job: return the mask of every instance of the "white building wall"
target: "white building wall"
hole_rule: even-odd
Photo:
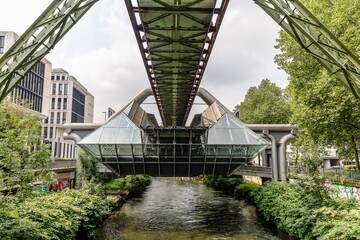
[[[66,71],[60,68],[56,68],[52,70],[50,93],[49,121],[47,125],[49,134],[47,140],[51,143],[52,157],[57,158],[76,158],[78,149],[72,140],[64,140],[63,137],[64,129],[62,128],[64,123],[72,123],[72,117],[74,97],[74,89],[76,88],[79,92],[85,96],[84,108],[84,122],[92,123],[93,119],[93,111],[94,97],[89,93],[85,87],[78,82],[76,78],[72,76]],[[51,127],[54,135],[50,136]],[[64,107],[64,99],[66,99],[67,104]],[[65,86],[67,86],[67,91],[65,90]],[[55,104],[52,104],[53,100]]]

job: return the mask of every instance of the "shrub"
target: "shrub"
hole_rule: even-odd
[[[234,193],[235,196],[240,199],[244,199],[252,203],[254,202],[254,197],[260,189],[261,186],[257,184],[249,182],[245,183],[243,183],[239,185],[236,186]]]
[[[274,222],[278,228],[286,230],[289,234],[307,239],[311,237],[311,229],[315,220],[315,215],[311,208],[303,202],[300,193],[300,189],[294,184],[290,184],[282,182],[269,182],[262,187],[255,197],[255,201],[259,210],[265,218],[266,220]]]
[[[147,186],[149,186],[151,182],[151,178],[149,176],[145,175],[129,175],[125,177],[126,182],[125,185],[125,190],[128,191],[130,196],[141,196],[142,193],[146,190]]]
[[[266,219],[274,222],[278,228],[286,230],[290,234],[305,239],[310,239],[333,240],[331,239],[345,240],[360,239],[360,209],[359,205],[355,204],[354,199],[346,199],[330,198],[331,192],[319,182],[315,179],[307,179],[307,181],[303,180],[294,183],[276,182],[270,182],[261,187],[255,196],[255,201],[259,210]]]
[[[337,209],[333,207],[323,207],[317,210],[318,216],[317,221],[313,229],[313,233],[316,238],[320,240],[330,240],[334,239],[341,240],[351,240],[360,239],[360,224],[359,226],[360,218],[360,208],[358,207],[347,208],[341,209]]]
[[[221,176],[213,176],[208,175],[204,176],[204,184],[209,187],[211,187],[217,190],[220,190],[229,192],[234,193],[234,191],[236,187],[237,186],[243,182],[242,179],[243,178],[225,178]]]
[[[61,239],[75,239],[79,232],[85,232],[88,237],[93,237],[94,230],[103,219],[109,212],[109,205],[106,199],[100,196],[94,194],[90,194],[86,189],[81,191],[66,189],[60,192],[46,194],[42,193],[33,193],[33,196],[28,198],[21,202],[9,202],[5,205],[0,206],[0,239]]]
[[[125,178],[118,178],[106,183],[106,186],[108,190],[113,191],[125,191],[125,186],[126,182]]]
[[[128,192],[130,196],[140,196],[151,183],[151,177],[146,175],[129,175],[124,178],[119,178],[107,183],[106,184],[107,189],[113,191],[124,191]]]

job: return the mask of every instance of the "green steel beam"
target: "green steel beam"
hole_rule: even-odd
[[[178,0],[138,0],[136,5],[135,1],[125,0],[130,18],[149,79],[164,126],[170,126],[174,124],[178,126],[184,126],[192,106],[212,49],[226,9],[228,4],[229,0],[218,0],[220,4],[216,5],[216,0],[188,0],[184,1]]]
[[[50,52],[59,41],[79,20],[98,0],[54,0],[26,31],[15,43],[0,59],[0,101],[2,101],[34,66],[47,54]]]
[[[316,58],[328,71],[339,79],[345,86],[349,88],[356,97],[360,98],[360,61],[341,42],[298,0],[254,0],[256,4],[257,4],[267,13],[289,34],[308,52]]]

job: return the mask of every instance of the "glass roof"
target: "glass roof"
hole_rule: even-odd
[[[247,127],[237,118],[231,114],[226,113],[208,130],[208,145],[234,145],[238,146],[247,147],[246,154],[248,158],[252,158],[256,156],[260,152],[266,148],[270,143],[264,139]]]
[[[141,137],[141,130],[123,113],[121,113],[115,117],[110,121],[101,127],[96,130],[81,141],[80,141],[79,145],[92,144],[124,144],[137,143],[142,144]]]

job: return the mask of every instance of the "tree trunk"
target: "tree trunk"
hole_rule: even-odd
[[[356,142],[355,139],[355,138],[352,134],[351,137],[354,153],[355,157],[356,167],[357,171],[360,171],[359,156],[359,155]]]

